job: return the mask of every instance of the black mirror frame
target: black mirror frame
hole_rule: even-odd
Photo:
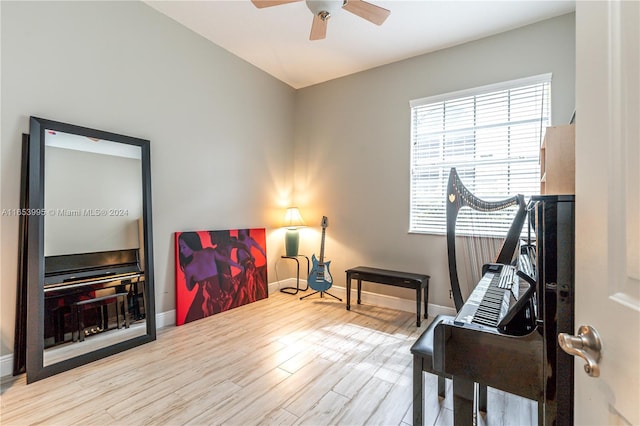
[[[27,218],[26,237],[23,242],[26,246],[26,250],[22,251],[25,255],[26,289],[26,338],[21,340],[25,342],[25,362],[27,381],[29,383],[63,372],[152,341],[156,339],[152,225],[150,158],[150,141],[31,116],[29,143],[28,150],[27,205],[31,212],[44,211],[44,153],[45,131],[50,130],[75,134],[141,147],[143,199],[143,219],[144,269],[146,285],[145,313],[146,317],[146,334],[58,362],[45,366],[43,358],[44,341],[44,215],[30,214]]]

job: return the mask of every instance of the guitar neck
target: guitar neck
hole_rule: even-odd
[[[319,265],[323,265],[324,263],[324,252],[325,240],[326,228],[322,228],[321,246],[319,260]]]

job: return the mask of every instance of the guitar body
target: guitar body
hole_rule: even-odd
[[[320,263],[314,254],[312,257],[312,268],[308,278],[308,283],[311,288],[316,291],[325,291],[329,289],[332,285],[332,277],[329,270],[329,266],[331,262]]]
[[[307,280],[308,286],[312,288],[315,292],[300,298],[302,300],[314,294],[320,293],[320,297],[326,294],[340,301],[343,300],[326,291],[332,286],[333,280],[329,270],[330,261],[324,263],[324,252],[326,229],[328,225],[328,220],[326,216],[323,216],[321,225],[322,229],[321,246],[319,260],[313,253],[312,258],[313,265]]]
[[[313,266],[308,278],[308,285],[317,292],[324,292],[332,286],[332,278],[329,269],[330,262],[324,262],[324,250],[326,230],[328,224],[328,220],[326,216],[323,216],[321,225],[322,229],[321,245],[320,256],[318,260],[314,254],[312,257]]]

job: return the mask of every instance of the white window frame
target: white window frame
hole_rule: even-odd
[[[532,195],[539,194],[540,169],[539,164],[539,150],[546,126],[551,125],[551,73],[539,75],[410,101],[411,119],[411,157],[409,233],[434,234],[446,234],[446,188],[450,167],[457,167],[463,182],[473,194],[487,201],[497,201],[522,192],[527,199]],[[541,85],[542,93],[535,101],[540,103],[540,114],[536,119],[510,120],[515,110],[508,102],[509,119],[501,120],[501,124],[477,125],[483,118],[477,113],[483,103],[505,91],[505,99],[511,100],[511,93],[535,85]],[[460,173],[460,169],[487,170],[492,164],[496,167],[505,167],[510,171],[516,165],[527,168],[526,178],[519,180],[508,172],[506,181],[515,183],[521,191],[505,193],[499,190],[486,190],[486,185],[477,189],[473,178],[465,183],[465,176]],[[456,102],[473,105],[471,114],[466,108],[466,114],[473,117],[471,127],[466,124],[454,130],[439,122],[447,123],[446,111],[453,111]],[[502,141],[510,147],[524,147],[525,151],[518,153],[500,154],[493,142],[484,143],[478,135],[482,132],[501,131],[506,129],[508,137],[494,139]],[[477,231],[471,226],[462,226],[460,235],[487,235],[486,226],[483,231]],[[501,228],[508,227],[509,221],[493,224],[489,228],[495,227],[495,235],[507,232]],[[518,125],[528,128],[519,135],[522,140],[510,134]],[[449,123],[456,122],[455,113],[450,112]],[[489,149],[490,155],[482,155],[482,149]],[[435,118],[433,126],[423,124]],[[430,179],[422,176],[431,175]],[[480,177],[477,182],[483,182]],[[433,113],[428,109],[433,108]]]

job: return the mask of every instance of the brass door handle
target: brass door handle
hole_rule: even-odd
[[[558,341],[562,349],[570,355],[578,356],[584,359],[586,363],[583,368],[587,374],[592,377],[599,377],[600,371],[598,363],[601,358],[602,343],[599,335],[595,329],[590,326],[582,326],[578,330],[577,336],[565,333],[559,333],[558,337]]]

